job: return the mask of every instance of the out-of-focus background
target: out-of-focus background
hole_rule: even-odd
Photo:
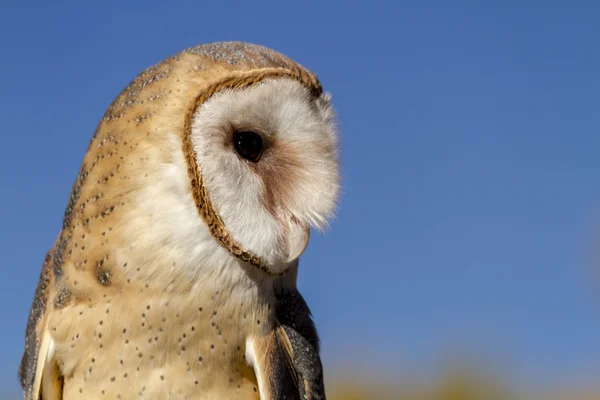
[[[69,194],[91,135],[109,103],[141,70],[186,47],[215,41],[242,40],[273,47],[317,72],[326,90],[332,93],[342,132],[343,195],[337,217],[327,235],[315,235],[303,259],[298,285],[312,309],[321,336],[327,383],[331,399],[599,399],[600,395],[600,279],[596,253],[600,239],[600,50],[600,3],[544,1],[450,2],[445,1],[353,2],[149,1],[55,2],[3,0],[0,6],[0,183],[0,248],[2,256],[0,287],[0,399],[20,397],[17,375],[27,317],[43,257],[58,233]]]

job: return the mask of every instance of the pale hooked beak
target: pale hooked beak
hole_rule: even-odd
[[[310,235],[310,228],[308,224],[302,224],[293,216],[287,221],[286,238],[288,254],[286,262],[287,263],[291,262],[299,258],[306,248],[308,244]]]

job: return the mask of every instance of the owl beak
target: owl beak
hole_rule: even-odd
[[[288,223],[287,236],[287,242],[288,256],[286,262],[287,263],[291,262],[299,258],[306,248],[308,244],[310,235],[310,227],[306,224],[302,224],[293,216]]]

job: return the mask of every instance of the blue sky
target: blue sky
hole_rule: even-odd
[[[20,2],[4,0],[0,6],[0,119],[3,131],[0,149],[0,247],[3,257],[0,303],[4,323],[1,331],[0,392],[17,392],[16,371],[23,345],[23,332],[42,260],[58,233],[67,199],[91,135],[109,103],[141,70],[190,45],[227,40],[242,40],[273,47],[315,71],[333,97],[342,133],[343,195],[337,219],[325,236],[315,235],[302,261],[299,285],[313,311],[322,338],[324,363],[330,375],[347,369],[390,375],[434,375],[452,355],[470,353],[492,368],[500,367],[515,384],[529,386],[578,382],[600,374],[600,271],[596,263],[600,236],[599,134],[600,66],[598,17],[600,5],[589,2],[520,1],[492,2],[368,2],[368,6],[338,2],[273,3],[176,1],[116,2]]]

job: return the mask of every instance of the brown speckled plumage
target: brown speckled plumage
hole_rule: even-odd
[[[265,352],[262,366],[271,372],[272,398],[324,399],[317,338],[308,309],[297,292],[281,289],[277,295],[248,303],[236,300],[236,289],[192,292],[191,284],[175,272],[171,282],[156,281],[146,267],[149,260],[135,254],[136,238],[123,237],[123,225],[134,209],[133,196],[156,177],[155,164],[186,161],[190,179],[190,193],[202,218],[217,241],[239,258],[268,273],[264,261],[244,249],[230,237],[224,224],[211,205],[189,140],[190,120],[195,110],[213,94],[224,88],[246,88],[267,78],[287,77],[300,82],[316,97],[323,92],[316,77],[292,61],[269,49],[242,43],[218,43],[188,49],[144,71],[123,91],[106,111],[90,143],[66,209],[62,229],[55,245],[45,259],[28,321],[25,350],[19,372],[26,399],[37,398],[41,364],[46,362],[45,354],[38,358],[45,335],[53,337],[54,364],[44,378],[43,385],[54,385],[61,398],[178,399],[214,398],[243,399],[258,398],[257,378],[245,359],[245,341],[249,331],[262,339]],[[179,132],[180,153],[169,151],[174,132]],[[164,258],[164,268],[175,268],[174,261]],[[259,279],[260,270],[247,272]]]

